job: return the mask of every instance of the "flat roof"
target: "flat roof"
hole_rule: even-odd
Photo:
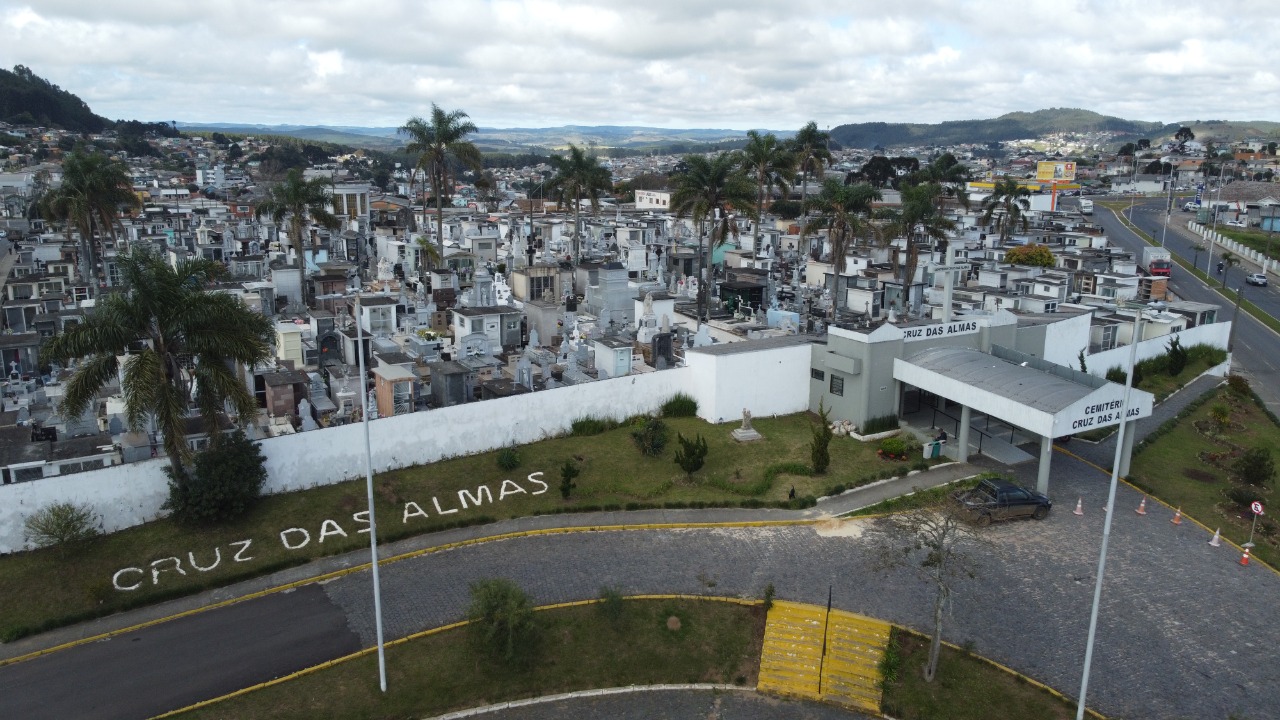
[[[807,334],[798,334],[773,337],[736,342],[718,343],[707,346],[687,349],[685,352],[705,354],[715,356],[733,355],[777,348],[808,344],[812,344],[818,340],[818,336]]]

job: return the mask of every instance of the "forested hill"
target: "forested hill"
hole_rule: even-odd
[[[1126,120],[1080,109],[1057,108],[1032,112],[1014,112],[992,119],[941,122],[937,124],[923,124],[875,122],[841,125],[830,130],[832,139],[847,147],[873,148],[879,146],[977,144],[1038,137],[1055,132],[1087,132],[1108,131],[1137,136],[1158,131],[1167,126],[1161,123]]]
[[[111,126],[110,121],[93,113],[87,104],[78,97],[35,75],[29,68],[18,64],[12,71],[0,69],[0,120],[16,125],[35,125],[58,128],[79,132],[99,132]]]

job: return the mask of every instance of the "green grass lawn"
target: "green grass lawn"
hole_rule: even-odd
[[[844,437],[831,439],[831,467],[825,476],[778,473],[779,464],[809,465],[811,415],[803,414],[753,420],[764,440],[740,445],[729,436],[737,424],[712,425],[696,418],[667,419],[672,435],[661,458],[642,456],[625,427],[588,437],[561,437],[519,447],[520,466],[510,472],[498,468],[496,451],[384,473],[375,477],[375,504],[381,542],[457,526],[531,515],[588,510],[787,503],[788,490],[795,486],[798,507],[818,496],[905,472],[906,463],[889,463],[876,457],[875,448]],[[319,557],[368,547],[363,511],[366,507],[366,483],[354,481],[264,498],[256,508],[236,523],[194,530],[163,520],[108,535],[61,555],[55,548],[0,557],[0,640],[6,641],[45,629],[231,583]],[[710,448],[705,467],[689,480],[673,461],[677,432],[703,435]],[[582,470],[570,499],[561,498],[559,468],[570,459]],[[113,574],[130,567],[117,581],[130,592],[114,589]]]
[[[667,683],[712,683],[755,686],[765,615],[763,608],[706,600],[625,601],[617,621],[607,617],[598,604],[538,612],[539,641],[532,660],[517,668],[509,668],[476,649],[464,627],[387,648],[387,694],[379,692],[376,654],[372,654],[188,713],[181,718],[298,719],[329,717],[352,719],[429,717],[451,711],[506,701],[586,689]],[[671,617],[679,618],[678,629],[672,629]]]
[[[897,680],[885,682],[882,701],[882,712],[900,720],[1068,720],[1075,716],[1075,706],[961,650],[943,646],[935,679],[932,683],[925,682],[921,668],[927,663],[929,642],[927,638],[895,628],[892,635],[899,659]]]
[[[1221,528],[1223,536],[1239,544],[1247,542],[1252,516],[1248,510],[1227,498],[1226,491],[1240,484],[1230,478],[1229,468],[1238,452],[1257,446],[1269,447],[1273,455],[1280,444],[1280,430],[1250,397],[1242,397],[1223,387],[1166,433],[1146,443],[1134,457],[1129,478],[1134,484],[1212,528]],[[1274,566],[1280,566],[1280,527],[1269,515],[1260,519],[1254,540],[1256,556]],[[1224,406],[1230,409],[1230,426],[1219,434],[1213,429],[1210,412],[1216,406]],[[1270,489],[1258,493],[1265,506],[1273,494]],[[1210,458],[1209,453],[1226,453],[1221,459]]]

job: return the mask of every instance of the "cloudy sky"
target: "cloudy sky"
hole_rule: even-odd
[[[21,64],[84,99],[98,113],[112,119],[393,126],[431,106],[465,110],[480,126],[635,125],[666,127],[794,129],[812,118],[822,127],[865,121],[936,121],[993,117],[1008,111],[1074,106],[1139,120],[1280,120],[1280,22],[1269,1],[1220,0],[1207,6],[1160,0],[843,0],[641,0],[635,1],[481,0],[212,0],[0,0],[0,67]]]

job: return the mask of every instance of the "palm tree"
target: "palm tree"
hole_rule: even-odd
[[[791,140],[790,147],[796,158],[798,168],[802,173],[802,191],[801,202],[807,202],[807,185],[810,172],[821,173],[825,167],[831,160],[831,155],[828,148],[829,134],[819,131],[814,121],[810,121],[799,130]]]
[[[1224,266],[1224,271],[1222,275],[1221,286],[1225,291],[1226,288],[1227,276],[1231,268],[1240,263],[1240,258],[1229,251],[1224,251],[1220,257],[1220,261]]]
[[[420,248],[419,255],[421,260],[420,277],[424,282],[430,269],[436,263],[441,262],[442,258],[436,245],[432,243],[429,237],[424,235],[415,238],[415,243]]]
[[[697,301],[698,323],[706,319],[708,278],[703,278],[707,252],[712,251],[731,234],[736,234],[736,225],[730,221],[730,209],[752,216],[754,212],[755,190],[753,182],[741,169],[741,153],[728,152],[709,157],[702,155],[690,155],[683,158],[687,170],[672,177],[673,189],[670,206],[677,218],[693,217],[698,241],[698,270],[699,288]],[[704,224],[713,223],[710,229],[711,243],[704,251]]]
[[[303,244],[309,224],[315,224],[331,230],[337,229],[340,223],[337,217],[329,210],[332,200],[330,179],[321,177],[304,180],[301,171],[296,168],[289,170],[285,180],[269,188],[267,199],[256,206],[255,213],[258,218],[269,216],[279,225],[287,216],[289,220],[286,234],[290,243],[298,254],[300,291],[299,295],[300,305],[304,310],[307,306],[306,275],[306,264]]]
[[[840,284],[839,280],[844,268],[847,251],[850,241],[862,233],[865,227],[865,218],[870,212],[874,201],[881,199],[881,192],[867,183],[846,185],[835,179],[828,179],[824,183],[818,196],[807,202],[806,206],[818,212],[818,216],[805,223],[801,231],[802,238],[819,229],[827,229],[832,249],[833,277],[832,298],[834,311],[839,309]]]
[[[63,178],[60,186],[44,194],[39,201],[39,211],[42,216],[52,220],[61,221],[80,235],[81,257],[84,264],[83,276],[95,295],[103,277],[98,271],[97,250],[94,237],[96,231],[108,231],[116,238],[116,225],[121,207],[140,208],[142,203],[132,189],[132,184],[125,166],[101,153],[83,153],[75,150],[67,156],[62,164]]]
[[[580,211],[581,201],[585,198],[590,200],[593,211],[598,211],[600,195],[604,191],[612,188],[612,177],[610,171],[601,165],[593,155],[589,155],[575,145],[570,144],[568,156],[552,156],[549,161],[556,174],[547,182],[546,189],[558,195],[561,200],[572,197],[574,202],[574,230],[572,238],[572,254],[575,262],[579,259],[581,230],[580,221]]]
[[[767,193],[771,196],[773,188],[777,185],[785,196],[790,190],[789,178],[795,177],[795,156],[771,133],[763,135],[752,129],[748,133],[748,141],[742,153],[743,170],[754,178],[758,190],[756,206],[757,218],[763,217],[764,201]],[[759,251],[760,237],[760,225],[757,219],[754,236],[754,247]]]
[[[956,226],[955,222],[943,214],[938,207],[937,198],[944,192],[941,185],[931,182],[905,186],[901,190],[901,206],[888,215],[890,222],[886,231],[894,236],[906,237],[906,260],[903,264],[902,285],[905,294],[914,279],[919,260],[920,240],[945,241]]]
[[[273,323],[231,295],[205,290],[210,282],[226,275],[225,266],[207,259],[183,260],[172,266],[156,253],[140,248],[120,256],[119,265],[125,291],[100,298],[94,310],[79,323],[47,341],[42,351],[42,363],[79,361],[58,407],[63,416],[78,417],[92,404],[102,387],[121,377],[128,426],[140,432],[148,415],[154,417],[174,473],[182,473],[192,454],[185,441],[190,410],[198,410],[211,437],[216,443],[219,416],[229,404],[243,424],[257,415],[257,401],[237,373],[235,364],[250,367],[272,356]]]
[[[478,131],[466,113],[460,110],[446,112],[433,103],[429,120],[414,116],[397,131],[410,137],[406,150],[407,154],[419,156],[411,172],[422,169],[432,187],[436,208],[438,254],[442,259],[444,255],[443,216],[443,198],[449,185],[449,174],[453,163],[461,164],[477,171],[481,170],[482,158],[480,151],[470,142],[463,140],[467,135]]]
[[[908,184],[917,184],[923,182],[933,182],[942,185],[943,191],[938,197],[939,202],[948,199],[954,199],[967,211],[970,206],[969,195],[966,188],[970,175],[968,168],[957,160],[952,153],[944,153],[908,178]]]
[[[994,218],[1000,231],[1000,239],[1003,243],[1009,239],[1013,225],[1020,220],[1024,230],[1027,226],[1027,218],[1024,213],[1030,209],[1030,191],[1012,178],[1006,178],[996,182],[991,195],[983,200],[981,221],[989,226]]]

